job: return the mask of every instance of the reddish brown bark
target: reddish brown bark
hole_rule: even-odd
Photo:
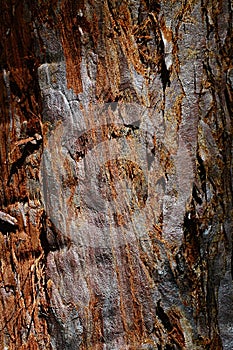
[[[10,1],[1,1],[0,51],[0,105],[1,109],[0,148],[0,207],[0,348],[5,349],[211,349],[231,349],[233,337],[230,325],[232,317],[232,277],[231,273],[232,239],[232,100],[233,72],[231,61],[232,53],[232,5],[230,1],[68,1]]]

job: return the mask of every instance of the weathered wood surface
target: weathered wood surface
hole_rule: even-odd
[[[231,349],[233,345],[232,316],[232,98],[233,76],[232,61],[232,1],[63,1],[10,1],[1,1],[0,55],[1,75],[0,182],[0,255],[0,349],[106,349],[110,350],[145,349],[167,350],[172,349]]]

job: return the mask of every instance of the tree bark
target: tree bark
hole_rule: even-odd
[[[0,341],[1,349],[154,349],[158,350],[181,349],[231,349],[233,345],[232,316],[232,106],[233,97],[232,40],[232,2],[212,0],[168,1],[90,1],[56,0],[50,1],[1,1],[0,56],[1,111],[0,146],[1,167],[0,218]]]

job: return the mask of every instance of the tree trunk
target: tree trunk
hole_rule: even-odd
[[[92,1],[56,0],[50,1],[1,1],[0,63],[1,101],[0,155],[1,159],[0,228],[1,275],[0,280],[0,349],[106,349],[110,350],[145,349],[167,350],[172,349],[229,349],[233,347],[232,312],[232,100],[233,75],[232,62],[232,2],[215,0],[165,1]]]

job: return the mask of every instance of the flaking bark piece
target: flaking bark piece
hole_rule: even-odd
[[[2,223],[10,225],[14,227],[16,227],[18,222],[17,223],[17,219],[8,214],[4,212],[0,211],[0,224],[2,221]]]

